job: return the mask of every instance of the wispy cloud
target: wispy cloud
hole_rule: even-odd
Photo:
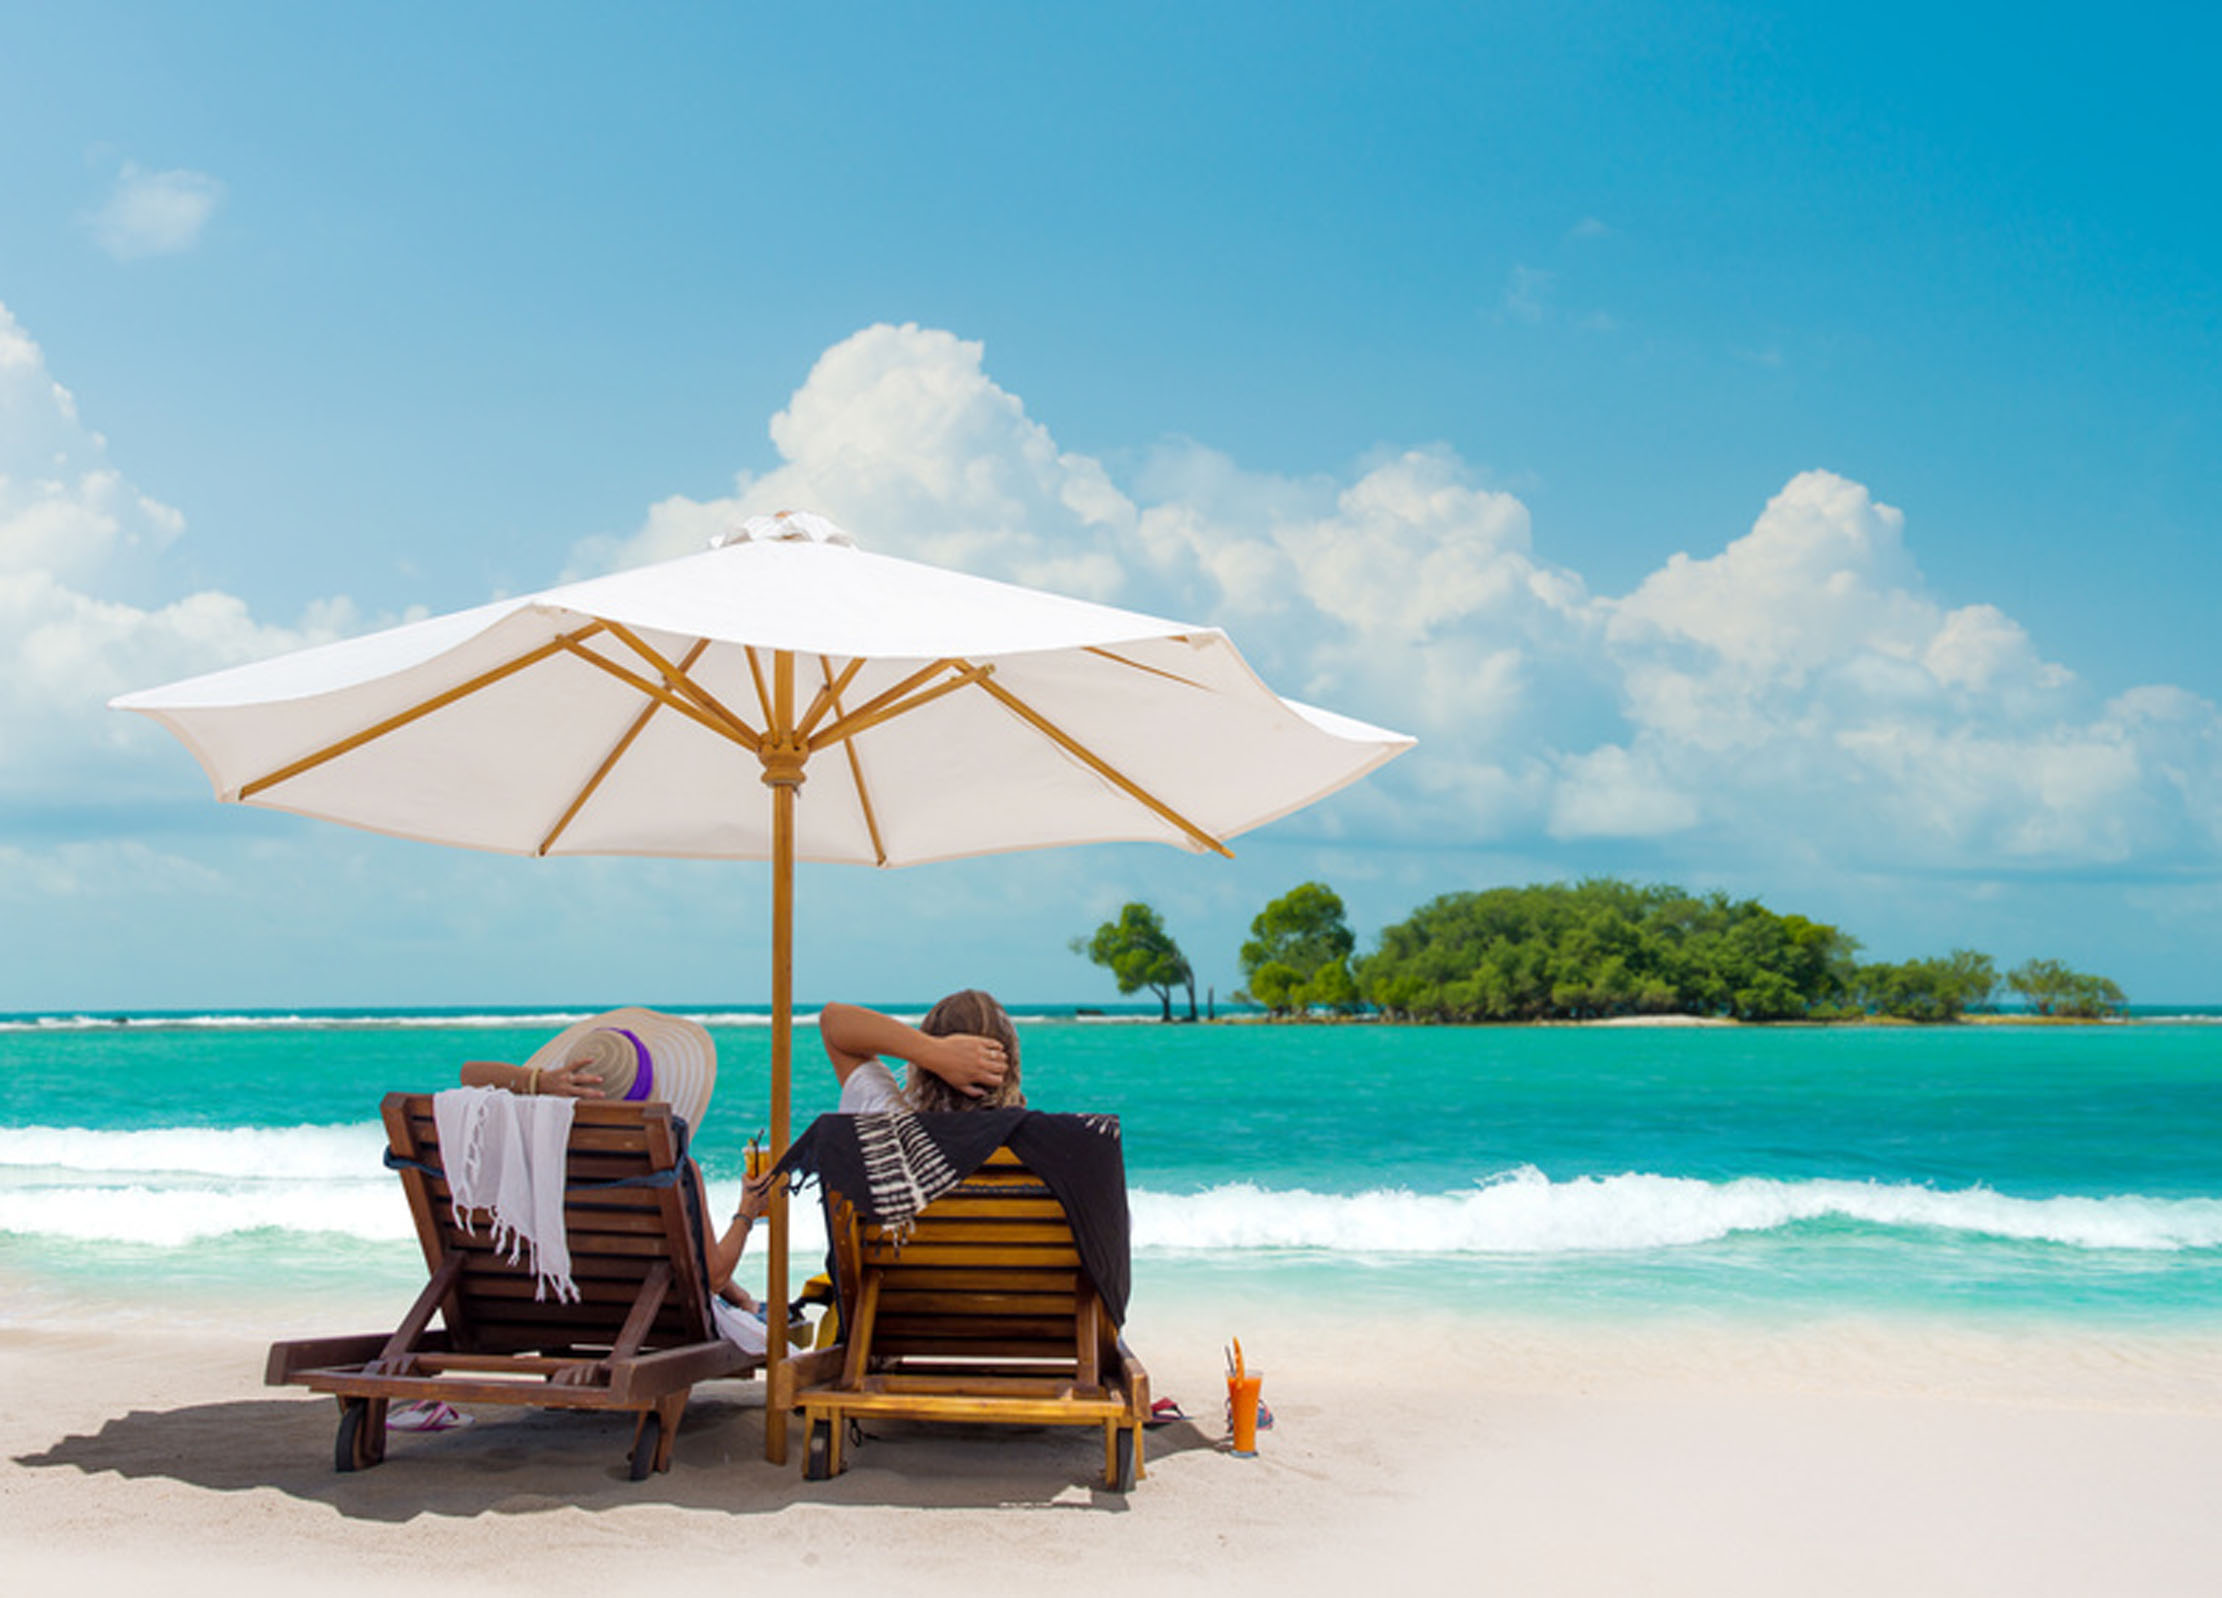
[[[1613,236],[1615,230],[1598,218],[1586,217],[1569,229],[1567,239],[1575,241],[1594,240]]]
[[[124,163],[106,200],[83,219],[97,244],[118,261],[181,253],[194,248],[225,196],[225,185],[206,173],[183,169],[150,172],[133,163]]]
[[[1551,314],[1550,297],[1554,274],[1547,270],[1516,264],[1509,274],[1501,302],[1502,311],[1518,320],[1533,324],[1542,323]]]
[[[1499,305],[1499,316],[1533,326],[1556,325],[1594,334],[1610,334],[1619,330],[1619,320],[1603,308],[1577,312],[1560,309],[1557,298],[1557,274],[1549,270],[1520,264],[1511,268]]]

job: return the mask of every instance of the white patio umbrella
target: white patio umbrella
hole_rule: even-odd
[[[771,1142],[776,1156],[789,1142],[794,861],[891,866],[1089,842],[1149,840],[1228,855],[1227,840],[1344,787],[1411,746],[1410,738],[1275,696],[1222,633],[866,553],[821,516],[761,516],[711,550],[123,696],[111,703],[167,725],[199,759],[222,801],[259,805],[436,843],[518,854],[626,854],[771,860],[773,871]],[[768,1275],[783,1325],[788,1236],[783,1203],[773,1210]],[[784,1416],[767,1409],[767,1457],[784,1458]],[[784,1348],[772,1339],[774,1390]]]

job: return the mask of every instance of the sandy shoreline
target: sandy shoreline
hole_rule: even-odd
[[[1455,1570],[1462,1589],[1528,1593],[2183,1593],[2211,1591],[2222,1543],[2207,1493],[2222,1467],[2222,1338],[1976,1334],[1891,1327],[1589,1329],[1426,1315],[1366,1323],[1279,1312],[1247,1330],[1280,1421],[1255,1462],[1224,1454],[1214,1399],[1220,1328],[1174,1313],[1132,1328],[1160,1391],[1179,1396],[1198,1421],[1152,1434],[1149,1478],[1123,1502],[1094,1485],[1100,1445],[1088,1432],[888,1435],[866,1444],[845,1478],[815,1487],[761,1462],[761,1387],[729,1383],[699,1390],[669,1474],[639,1485],[623,1480],[624,1423],[606,1418],[494,1410],[465,1432],[396,1439],[387,1465],[353,1477],[332,1473],[330,1402],[258,1384],[264,1331],[224,1324],[0,1325],[0,1552],[11,1572],[72,1581],[157,1573],[169,1592],[385,1591],[435,1575],[485,1592],[609,1593],[654,1580],[815,1576],[923,1593],[976,1585],[1001,1567],[1067,1591],[1346,1590]]]

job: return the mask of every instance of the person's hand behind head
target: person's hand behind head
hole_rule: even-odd
[[[1003,1043],[988,1037],[953,1033],[934,1039],[936,1057],[932,1065],[934,1075],[971,1099],[985,1097],[1001,1085],[1009,1071],[1009,1061]]]

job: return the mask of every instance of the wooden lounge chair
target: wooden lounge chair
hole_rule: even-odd
[[[509,1263],[494,1247],[483,1215],[469,1233],[454,1223],[430,1096],[394,1094],[382,1103],[391,1164],[398,1168],[432,1277],[396,1330],[385,1334],[279,1342],[270,1349],[265,1382],[335,1394],[342,1405],[334,1462],[340,1472],[369,1468],[384,1457],[388,1405],[397,1399],[630,1411],[637,1415],[630,1462],[634,1481],[668,1468],[674,1435],[694,1383],[752,1373],[763,1362],[718,1337],[711,1319],[691,1181],[670,1107],[664,1103],[581,1103],[576,1107],[567,1163],[566,1227],[578,1302],[538,1301],[528,1262]]]
[[[919,1212],[911,1233],[900,1245],[835,1192],[825,1196],[843,1341],[786,1362],[772,1403],[790,1402],[805,1416],[805,1477],[821,1481],[845,1469],[843,1442],[849,1419],[883,1418],[1032,1425],[1101,1425],[1105,1443],[1105,1485],[1129,1491],[1142,1470],[1142,1424],[1150,1412],[1149,1380],[1083,1269],[1070,1220],[1058,1198],[1006,1147],[950,1192]]]

